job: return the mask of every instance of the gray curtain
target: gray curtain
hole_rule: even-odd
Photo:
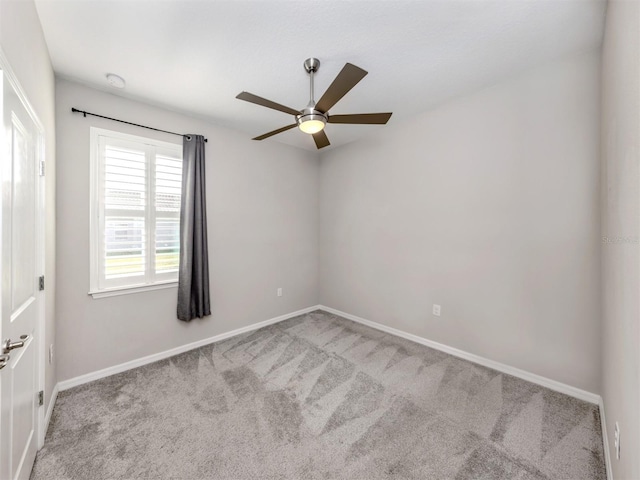
[[[180,254],[177,317],[183,321],[189,321],[197,317],[201,318],[211,314],[210,303],[207,237],[205,167],[205,138],[200,135],[186,135],[183,141],[183,160],[182,195],[180,219]]]

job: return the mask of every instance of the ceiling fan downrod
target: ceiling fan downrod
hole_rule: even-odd
[[[316,58],[308,58],[304,63],[304,67],[306,71],[310,76],[310,99],[309,103],[307,107],[312,108],[315,106],[314,95],[314,73],[317,72],[320,66],[320,61]]]
[[[304,67],[310,77],[310,100],[308,105],[296,117],[297,124],[300,130],[308,134],[315,134],[323,130],[328,120],[328,115],[315,109],[314,92],[314,74],[319,69],[320,61],[316,58],[310,58],[304,61]]]

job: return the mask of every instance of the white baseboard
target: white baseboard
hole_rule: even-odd
[[[603,444],[607,477],[608,480],[613,480],[613,477],[611,461],[611,457],[607,432],[607,426],[605,416],[605,411],[604,402],[602,397],[600,397],[599,404],[599,408],[600,414]]]
[[[175,355],[251,331],[270,325],[319,309],[321,307],[316,305],[303,309],[253,324],[234,330],[171,349],[100,370],[62,381],[57,384],[57,388],[62,391],[96,380],[139,367],[151,363],[168,358]]]
[[[322,305],[317,305],[259,322],[231,331],[168,350],[59,382],[56,386],[56,392],[64,390],[157,361],[247,332],[251,331],[320,309],[381,331],[386,332],[452,355],[545,387],[594,404],[599,404],[602,399],[599,395],[535,374],[449,346],[391,327]],[[47,420],[50,416],[51,412],[47,412]]]
[[[44,439],[48,430],[52,414],[59,390],[59,382],[53,388],[45,416],[42,435],[41,443],[44,444]]]
[[[461,350],[412,334],[397,329],[328,307],[320,305],[319,308],[325,311],[365,325],[409,340],[452,355],[522,379],[545,387],[550,389],[594,404],[598,404],[600,400],[600,396],[554,380],[535,374],[495,361]]]

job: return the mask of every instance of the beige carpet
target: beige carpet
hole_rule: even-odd
[[[31,480],[80,479],[383,479],[505,479],[528,480],[557,479],[593,480],[606,478],[598,410],[595,406],[532,384],[326,313],[318,311],[60,393],[43,449],[39,452]]]

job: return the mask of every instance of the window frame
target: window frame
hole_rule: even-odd
[[[89,294],[94,298],[99,298],[176,287],[178,283],[178,272],[155,273],[156,251],[153,247],[157,228],[156,221],[155,191],[156,185],[156,154],[168,154],[172,156],[177,155],[182,159],[182,145],[90,126],[90,283]],[[147,168],[145,175],[147,198],[146,208],[138,215],[145,220],[146,245],[145,254],[145,273],[135,280],[131,277],[118,279],[106,279],[100,267],[104,249],[104,235],[105,223],[104,214],[103,161],[101,154],[103,141],[110,145],[131,146],[135,144],[136,148],[144,150]],[[163,212],[163,216],[173,217],[179,220],[180,212]],[[137,216],[134,211],[122,210],[128,216]],[[150,225],[154,225],[154,231],[149,231]]]

